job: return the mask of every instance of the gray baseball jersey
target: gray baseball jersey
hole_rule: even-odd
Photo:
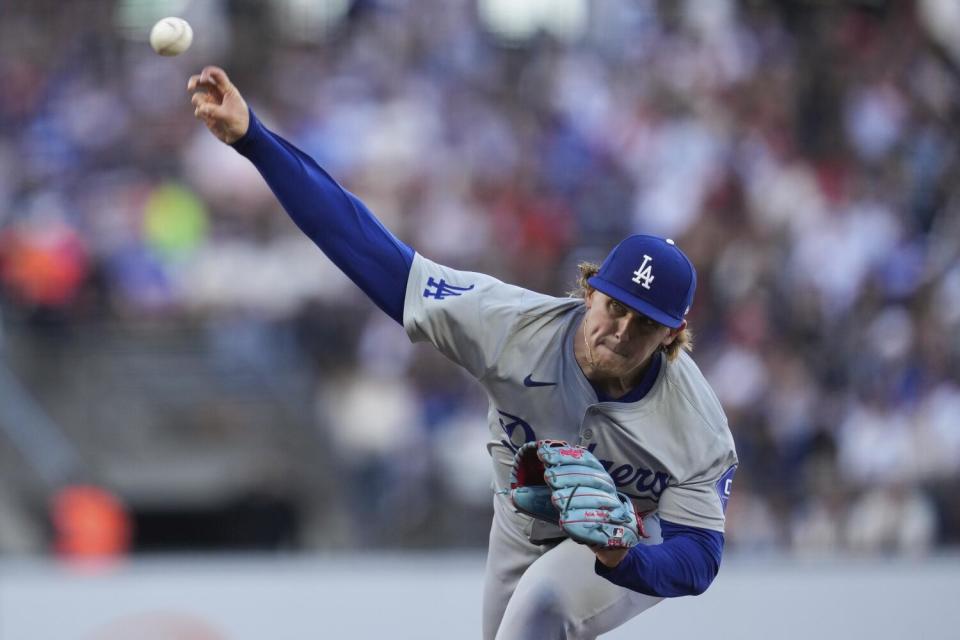
[[[477,379],[489,395],[489,449],[494,465],[493,484],[496,490],[507,489],[515,450],[525,442],[546,438],[566,440],[589,448],[607,469],[620,491],[633,499],[639,511],[679,524],[723,531],[725,503],[737,458],[727,422],[718,400],[692,359],[684,353],[673,361],[665,361],[653,386],[643,399],[631,403],[601,402],[574,358],[573,338],[586,309],[581,299],[552,297],[509,285],[487,275],[455,270],[416,255],[409,276],[404,305],[404,326],[412,341],[428,341]],[[559,528],[524,517],[509,517],[497,515],[494,527],[523,527],[523,532],[534,544],[563,535]],[[497,566],[497,559],[490,559],[487,568]],[[511,592],[516,583],[503,586]],[[496,549],[492,533],[491,554]]]

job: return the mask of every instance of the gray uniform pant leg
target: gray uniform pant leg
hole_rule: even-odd
[[[551,548],[532,545],[516,527],[501,526],[517,517],[509,511],[509,506],[496,505],[487,565],[484,605],[484,640],[588,640],[618,627],[628,620],[661,601],[658,597],[647,596],[615,585],[597,575],[594,570],[595,555],[586,547],[568,539]],[[654,520],[648,530],[652,538],[644,542],[659,542],[659,525]]]
[[[522,575],[548,548],[532,544],[528,538],[530,519],[514,512],[508,498],[496,494],[494,498],[494,518],[491,526],[485,572],[483,603],[483,640],[494,640],[505,610]]]

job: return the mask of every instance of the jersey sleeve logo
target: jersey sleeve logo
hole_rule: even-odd
[[[738,466],[733,464],[720,478],[716,484],[716,489],[721,502],[724,513],[726,512],[727,505],[732,491],[732,486],[734,475]]]
[[[436,280],[431,276],[427,280],[426,288],[423,293],[423,297],[428,298],[433,298],[438,300],[442,300],[450,296],[460,296],[465,292],[473,289],[476,285],[472,285],[465,287],[461,287],[448,284],[443,278]]]

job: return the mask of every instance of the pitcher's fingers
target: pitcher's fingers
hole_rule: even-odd
[[[207,119],[214,119],[218,114],[218,110],[219,106],[212,102],[205,102],[196,106],[195,111],[195,115],[200,118]]]
[[[206,66],[201,73],[201,81],[205,82],[209,82],[215,85],[218,90],[225,93],[232,87],[232,85],[225,71],[219,67],[213,66]]]
[[[191,102],[195,107],[208,102],[212,103],[216,102],[215,98],[210,93],[203,91],[199,91],[194,93],[191,97]]]
[[[190,77],[187,84],[187,91],[210,90],[219,90],[215,82],[210,78],[198,74]]]

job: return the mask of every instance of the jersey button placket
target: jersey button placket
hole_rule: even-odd
[[[595,418],[597,411],[595,407],[589,407],[586,411],[581,426],[580,437],[581,441],[588,441],[594,439],[594,430],[589,426]]]

